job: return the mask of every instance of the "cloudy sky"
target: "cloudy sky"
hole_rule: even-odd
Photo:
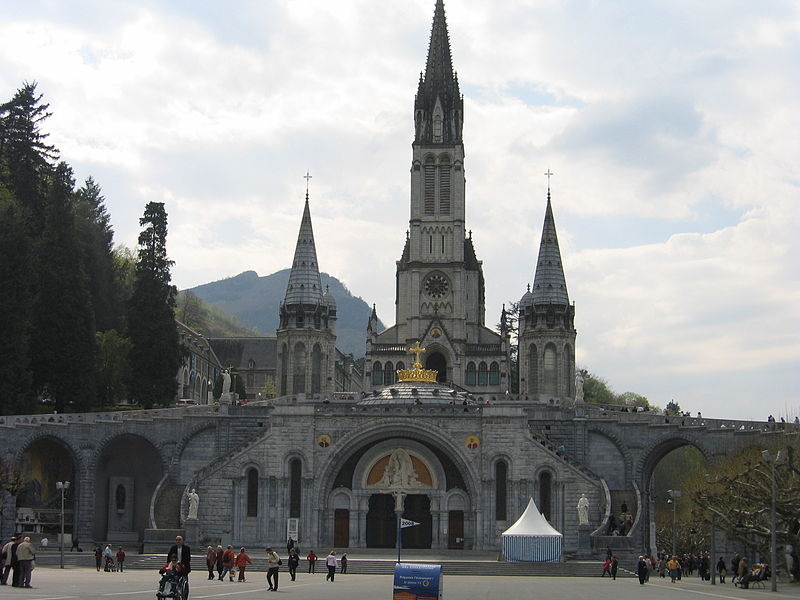
[[[552,169],[553,203],[571,299],[575,301],[579,364],[607,379],[616,392],[636,391],[660,406],[674,398],[685,409],[721,418],[791,417],[800,414],[800,210],[800,5],[793,1],[742,1],[446,0],[453,58],[464,93],[468,223],[487,282],[487,324],[496,324],[502,303],[518,299],[532,280],[545,205],[546,169]],[[414,91],[426,56],[434,0],[278,0],[207,2],[0,0],[0,100],[9,99],[23,81],[37,81],[54,114],[45,127],[80,181],[91,174],[103,188],[118,242],[134,247],[145,202],[165,201],[170,219],[169,247],[176,283],[181,289],[253,269],[263,276],[289,265],[301,215],[306,169],[311,171],[312,214],[321,267],[376,307],[387,325],[394,321],[394,272],[407,228]]]

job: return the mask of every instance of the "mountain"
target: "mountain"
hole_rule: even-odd
[[[259,276],[255,271],[247,271],[233,277],[201,285],[187,290],[193,293],[206,303],[217,305],[227,313],[235,317],[239,324],[257,329],[263,335],[274,335],[278,326],[280,304],[285,295],[290,271],[288,268],[266,276]],[[353,296],[339,280],[325,273],[320,273],[322,286],[329,286],[337,305],[337,321],[336,326],[337,348],[345,353],[351,353],[356,357],[364,356],[367,324],[372,309],[362,298]],[[383,328],[383,324],[379,322],[379,330]]]
[[[256,328],[248,328],[239,323],[236,317],[228,314],[217,304],[208,304],[191,291],[185,290],[178,293],[176,311],[176,318],[188,327],[206,337],[252,337],[261,335]]]

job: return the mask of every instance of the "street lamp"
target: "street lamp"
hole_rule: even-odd
[[[672,537],[672,555],[675,556],[676,554],[676,515],[677,499],[681,497],[681,490],[666,490],[670,496],[670,499],[666,502],[672,504],[673,510]]]
[[[771,483],[772,487],[771,502],[771,592],[777,592],[777,547],[776,524],[776,498],[777,494],[776,479],[776,464],[784,460],[784,456],[782,451],[778,451],[774,457],[769,450],[762,450],[762,458],[771,466]]]
[[[61,526],[60,545],[60,568],[64,569],[64,539],[65,535],[64,514],[65,492],[70,486],[70,481],[59,482],[59,480],[56,484],[56,488],[61,491],[61,505],[60,522]]]

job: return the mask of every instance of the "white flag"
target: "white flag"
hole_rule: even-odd
[[[405,528],[415,526],[420,524],[420,523],[405,519],[401,519],[401,528]]]

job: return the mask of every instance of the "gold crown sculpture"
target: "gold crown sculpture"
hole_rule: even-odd
[[[419,340],[414,347],[407,350],[416,355],[415,362],[412,369],[404,369],[396,371],[398,382],[426,382],[435,383],[437,379],[438,370],[423,369],[419,359],[420,354],[427,351],[421,347]]]

